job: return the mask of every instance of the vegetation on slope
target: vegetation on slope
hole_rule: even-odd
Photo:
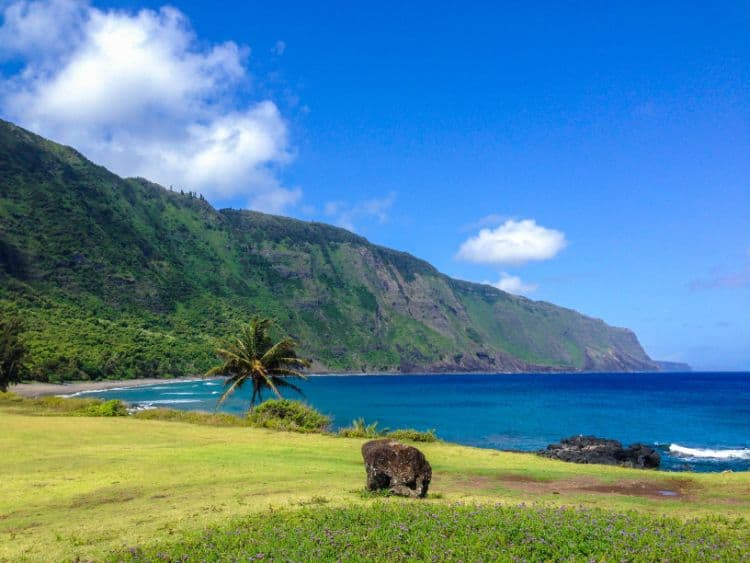
[[[121,179],[73,151],[0,120],[0,315],[23,317],[31,372],[36,379],[125,378],[203,373],[212,365],[216,339],[229,337],[256,312],[277,319],[285,331],[302,344],[301,355],[317,359],[316,368],[334,371],[487,371],[656,369],[631,332],[548,304],[509,295],[491,287],[452,280],[408,254],[373,245],[363,238],[335,227],[247,211],[215,210],[197,194],[171,191],[141,179]]]
[[[423,502],[401,503],[378,502],[371,505],[344,508],[310,507],[295,511],[277,511],[216,526],[177,542],[167,541],[148,547],[133,546],[110,555],[111,561],[247,561],[267,559],[277,561],[366,561],[381,562],[404,561],[634,561],[741,561],[749,559],[750,527],[747,522],[723,518],[701,518],[686,522],[675,518],[638,513],[567,507],[458,504],[438,505]]]
[[[0,317],[0,392],[6,392],[9,385],[20,383],[26,374],[27,370],[24,362],[27,350],[20,339],[21,327],[20,321],[14,317],[8,317],[4,318]]]

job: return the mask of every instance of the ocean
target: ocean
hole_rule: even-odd
[[[305,395],[302,399],[333,418],[334,428],[346,426],[361,416],[368,423],[377,421],[380,428],[434,429],[441,439],[473,446],[506,450],[536,451],[568,435],[587,434],[616,439],[627,445],[638,441],[656,447],[662,456],[662,469],[670,471],[694,471],[705,472],[750,470],[750,373],[599,373],[595,374],[431,375],[390,375],[314,376],[300,383]],[[213,411],[224,382],[220,378],[84,393],[78,395],[121,399],[138,408],[166,407],[180,409]],[[221,411],[240,414],[246,411],[250,395],[249,388],[236,393],[221,406]],[[299,398],[291,392],[288,398]]]

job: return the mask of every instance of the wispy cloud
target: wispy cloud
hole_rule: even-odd
[[[267,99],[238,103],[238,92],[247,86],[250,79],[246,64],[250,49],[232,42],[210,45],[198,38],[184,14],[172,7],[134,12],[94,8],[82,0],[20,0],[4,4],[0,29],[0,59],[16,61],[17,73],[0,78],[0,111],[7,118],[55,140],[75,146],[92,159],[125,176],[143,176],[163,184],[199,191],[213,199],[244,197],[251,206],[276,213],[300,200],[301,190],[283,187],[278,178],[278,169],[292,159],[287,125],[274,102]],[[281,42],[274,47],[278,55],[285,49]]]
[[[324,207],[323,212],[326,217],[338,226],[352,231],[356,231],[356,224],[362,221],[375,221],[382,224],[389,220],[389,213],[397,195],[392,192],[383,198],[375,198],[366,200],[353,204],[343,201],[329,201]]]
[[[537,284],[523,282],[520,277],[511,275],[505,272],[501,272],[499,281],[493,282],[485,281],[484,283],[506,292],[517,295],[528,295],[539,289]]]
[[[725,273],[717,273],[714,269],[714,273],[704,278],[694,280],[689,284],[689,288],[694,291],[702,290],[721,289],[733,289],[750,287],[750,249],[748,249],[743,259],[740,259],[739,268],[733,272]]]
[[[692,281],[689,285],[691,290],[732,289],[750,287],[750,265],[744,268],[746,269],[736,272]]]
[[[537,225],[533,218],[519,221],[508,220],[495,229],[483,228],[477,235],[466,240],[461,246],[457,254],[457,259],[475,263],[520,265],[530,261],[536,261],[547,260],[557,255],[567,244],[566,237],[562,232]]]
[[[283,40],[278,40],[275,44],[273,48],[271,49],[271,53],[277,56],[282,56],[284,53],[286,49],[286,44]]]

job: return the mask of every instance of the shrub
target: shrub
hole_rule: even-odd
[[[11,392],[0,392],[0,405],[9,405],[21,403],[24,401],[24,398],[21,396]]]
[[[78,416],[101,417],[127,416],[128,412],[126,406],[122,401],[116,399],[103,402],[99,402],[77,410],[72,413]]]
[[[21,320],[15,317],[8,317],[4,313],[0,320],[0,391],[6,392],[9,385],[20,383],[22,379],[27,373],[25,362],[27,354],[27,347],[23,344],[19,338],[22,330]]]
[[[155,420],[170,421],[212,426],[248,426],[248,420],[233,415],[221,413],[210,413],[195,411],[184,411],[172,409],[161,408],[138,411],[131,415],[138,419],[149,420]]]
[[[387,437],[399,440],[403,440],[419,442],[437,442],[438,438],[433,428],[424,432],[413,429],[398,429],[388,433]]]
[[[368,425],[362,417],[353,421],[351,426],[339,429],[338,435],[342,437],[353,438],[374,438],[387,437],[396,440],[403,440],[419,442],[436,442],[438,439],[433,429],[422,432],[414,429],[398,429],[391,431],[387,429],[378,430],[378,422],[376,421]]]
[[[124,416],[128,414],[126,406],[119,400],[110,400],[105,402],[98,399],[70,398],[55,396],[47,396],[35,398],[27,398],[11,393],[0,393],[0,405],[10,407],[14,410],[25,414],[40,415],[46,416],[51,415],[88,416],[96,417],[105,416]]]
[[[351,438],[376,438],[385,436],[388,429],[378,430],[378,422],[376,421],[368,425],[365,422],[364,418],[360,418],[353,421],[351,426],[342,428],[338,432],[339,436]]]
[[[266,401],[248,413],[248,420],[254,426],[288,431],[303,432],[322,432],[330,426],[330,418],[324,415],[307,404],[297,401],[285,399],[272,399]]]

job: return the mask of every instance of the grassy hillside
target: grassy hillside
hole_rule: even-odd
[[[335,371],[423,371],[636,370],[656,369],[631,331],[616,328],[569,310],[507,294],[491,287],[453,280],[408,254],[373,245],[363,238],[336,227],[247,211],[215,210],[198,195],[174,192],[141,179],[122,179],[73,151],[0,120],[0,313],[24,318],[32,370],[36,378],[122,378],[200,373],[209,366],[217,338],[232,334],[254,311],[277,318],[284,330],[301,340],[304,353],[318,360],[317,368]]]
[[[279,560],[296,559],[293,552],[324,536],[324,547],[332,545],[324,530],[335,532],[336,538],[364,542],[350,546],[350,556],[372,558],[372,549],[423,550],[440,543],[446,550],[458,547],[475,551],[453,553],[468,560],[495,559],[505,542],[530,551],[513,551],[530,559],[549,558],[547,549],[584,558],[631,559],[638,550],[645,559],[695,560],[712,556],[732,561],[745,552],[750,538],[750,473],[676,474],[602,466],[566,464],[533,456],[464,447],[443,443],[419,444],[433,467],[434,478],[426,501],[408,501],[363,495],[365,474],[359,450],[363,440],[237,427],[216,427],[124,417],[100,418],[52,416],[0,396],[0,476],[4,488],[0,500],[0,560],[33,560],[100,559],[119,549],[116,559],[132,555],[128,548],[143,548],[146,559],[158,561],[158,554],[192,553],[193,560],[244,560],[273,546],[287,550],[278,553]],[[530,537],[544,538],[547,544],[525,541]],[[390,558],[409,559],[400,551]],[[206,537],[201,531],[216,526]],[[558,512],[558,506],[577,507]],[[474,502],[487,508],[472,508]]]

